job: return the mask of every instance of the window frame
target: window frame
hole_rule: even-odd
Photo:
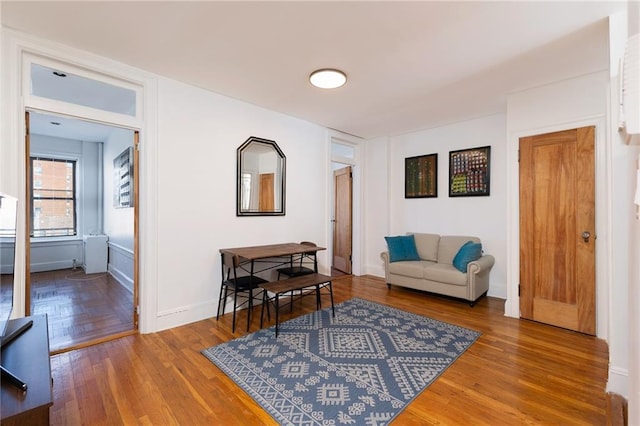
[[[79,236],[78,213],[78,183],[77,185],[79,160],[76,158],[57,157],[49,155],[32,155],[29,157],[30,165],[30,178],[29,185],[31,210],[30,215],[29,234],[30,238],[35,239],[68,238],[73,238]],[[34,197],[34,176],[35,170],[34,161],[49,161],[55,163],[66,163],[72,165],[72,197],[63,197],[59,198],[55,197]],[[36,200],[71,200],[73,203],[73,228],[54,228],[57,229],[72,229],[72,233],[67,232],[67,235],[35,235]],[[56,191],[51,189],[36,188],[39,190]]]

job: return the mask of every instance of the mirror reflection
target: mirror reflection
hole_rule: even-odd
[[[237,216],[285,215],[285,157],[275,141],[255,137],[251,137],[237,149]]]

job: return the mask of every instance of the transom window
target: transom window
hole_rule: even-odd
[[[77,235],[76,203],[76,160],[60,159],[37,157],[31,157],[31,203],[32,207],[30,237],[48,237],[71,236]]]

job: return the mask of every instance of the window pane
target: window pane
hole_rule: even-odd
[[[75,170],[75,161],[54,159],[32,158],[32,171],[39,170],[38,179],[32,178],[33,185],[32,190],[32,229],[31,236],[36,237],[63,236],[71,236],[76,235],[76,223]]]
[[[34,228],[33,237],[60,236],[71,236],[75,235],[74,226],[74,216],[72,212],[75,210],[73,201],[61,200],[34,200],[34,209],[38,210],[38,215],[34,214]]]
[[[353,147],[335,143],[333,143],[331,149],[332,147],[332,156],[342,157],[347,158],[353,159],[355,154],[355,151]]]
[[[38,96],[107,111],[136,117],[136,94],[134,90],[121,87],[95,80],[63,72],[33,63],[31,67],[31,94]]]

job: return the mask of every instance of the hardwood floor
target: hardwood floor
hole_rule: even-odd
[[[604,425],[606,406],[605,391],[608,363],[608,349],[605,342],[594,337],[538,323],[504,317],[503,300],[484,297],[472,308],[466,303],[395,287],[390,288],[379,278],[346,276],[335,280],[333,285],[336,304],[355,296],[480,331],[483,335],[467,351],[396,418],[395,425]],[[244,425],[277,424],[265,411],[201,354],[200,350],[245,334],[246,312],[240,312],[235,337],[231,332],[231,313],[217,321],[213,318],[153,334],[129,336],[98,345],[52,356],[54,404],[51,408],[51,425],[170,425],[174,424],[193,425]],[[304,298],[294,306],[293,317],[315,308],[314,298]],[[252,332],[259,328],[259,307],[250,327]],[[289,318],[289,308],[281,310],[283,321]]]
[[[86,274],[79,268],[33,273],[31,275],[31,290],[32,294],[31,315],[48,314],[50,349],[54,352],[79,345],[111,335],[116,335],[133,329],[133,296],[108,273]]]

